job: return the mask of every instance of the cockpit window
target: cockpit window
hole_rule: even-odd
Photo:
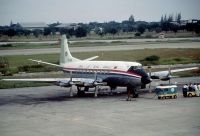
[[[133,71],[137,69],[141,69],[143,67],[139,66],[131,66],[128,71]]]

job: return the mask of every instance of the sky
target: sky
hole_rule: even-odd
[[[13,23],[22,22],[37,22],[54,23],[58,21],[62,23],[78,23],[82,22],[85,23],[98,21],[96,22],[104,22],[115,21],[120,22],[128,19],[132,14],[136,21],[159,21],[162,15],[168,14],[167,15],[181,13],[183,19],[200,19],[200,0],[0,0],[0,25],[9,25],[12,20]]]

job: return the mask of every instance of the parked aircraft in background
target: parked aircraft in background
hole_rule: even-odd
[[[197,67],[182,69],[167,71],[163,71],[148,73],[143,69],[141,64],[137,62],[117,61],[93,61],[99,56],[96,56],[83,60],[78,59],[73,57],[69,51],[68,42],[64,34],[61,39],[60,65],[50,63],[39,60],[31,60],[36,62],[54,66],[62,69],[64,73],[67,73],[69,78],[45,78],[23,79],[2,79],[8,81],[26,81],[45,82],[49,82],[56,83],[56,85],[63,87],[70,87],[70,96],[74,95],[73,94],[72,86],[74,85],[77,86],[79,96],[84,95],[84,93],[88,91],[88,88],[95,87],[95,91],[94,94],[97,98],[98,90],[98,86],[110,86],[111,90],[119,86],[127,87],[127,91],[132,92],[135,97],[137,91],[141,88],[145,88],[147,84],[149,84],[152,80],[151,78],[165,79],[169,80],[172,72],[178,72],[188,70],[197,69]]]

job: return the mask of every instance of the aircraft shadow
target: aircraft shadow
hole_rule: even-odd
[[[19,104],[22,105],[33,105],[44,104],[50,102],[59,102],[72,101],[82,99],[96,99],[101,98],[105,99],[107,98],[116,97],[114,98],[120,97],[120,99],[126,100],[127,96],[127,93],[125,92],[118,93],[114,92],[113,94],[107,93],[102,93],[98,94],[98,98],[94,98],[94,93],[87,93],[83,96],[80,97],[75,94],[73,95],[75,96],[71,97],[70,98],[69,93],[63,92],[55,92],[57,93],[49,94],[20,94],[12,95],[14,94],[7,96],[0,96],[0,106],[9,105]],[[145,91],[143,92],[139,93],[141,94],[146,94],[147,92]],[[145,98],[143,95],[138,98]],[[146,98],[148,99],[147,96]],[[124,98],[121,98],[122,97]]]
[[[38,94],[39,95],[28,94],[24,94],[26,95],[22,94],[18,95],[6,96],[2,98],[1,96],[0,98],[0,106],[13,104],[30,105],[39,104],[43,104],[49,102],[55,102],[68,101],[72,101],[72,99],[67,95],[65,94],[67,93],[59,93],[61,94],[46,95],[41,96]]]

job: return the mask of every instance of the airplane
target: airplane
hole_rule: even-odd
[[[95,87],[94,96],[97,97],[98,93],[98,86],[110,86],[111,90],[115,89],[118,87],[127,87],[127,92],[131,92],[134,98],[139,95],[137,93],[140,88],[145,88],[147,84],[151,83],[152,79],[157,78],[163,79],[164,78],[169,80],[171,77],[171,73],[189,70],[197,69],[199,67],[188,68],[176,70],[167,71],[163,71],[148,73],[144,70],[141,64],[137,62],[121,61],[93,61],[99,56],[96,56],[83,60],[73,57],[70,52],[68,44],[68,40],[66,39],[66,35],[62,35],[61,40],[60,63],[59,65],[39,60],[35,60],[31,59],[30,60],[35,62],[54,66],[60,68],[65,73],[66,73],[69,78],[49,78],[15,79],[2,79],[5,81],[25,81],[46,82],[50,82],[54,83],[58,86],[63,87],[70,87],[70,96],[73,96],[72,86],[77,86],[77,95],[80,96],[84,95],[89,89]]]

